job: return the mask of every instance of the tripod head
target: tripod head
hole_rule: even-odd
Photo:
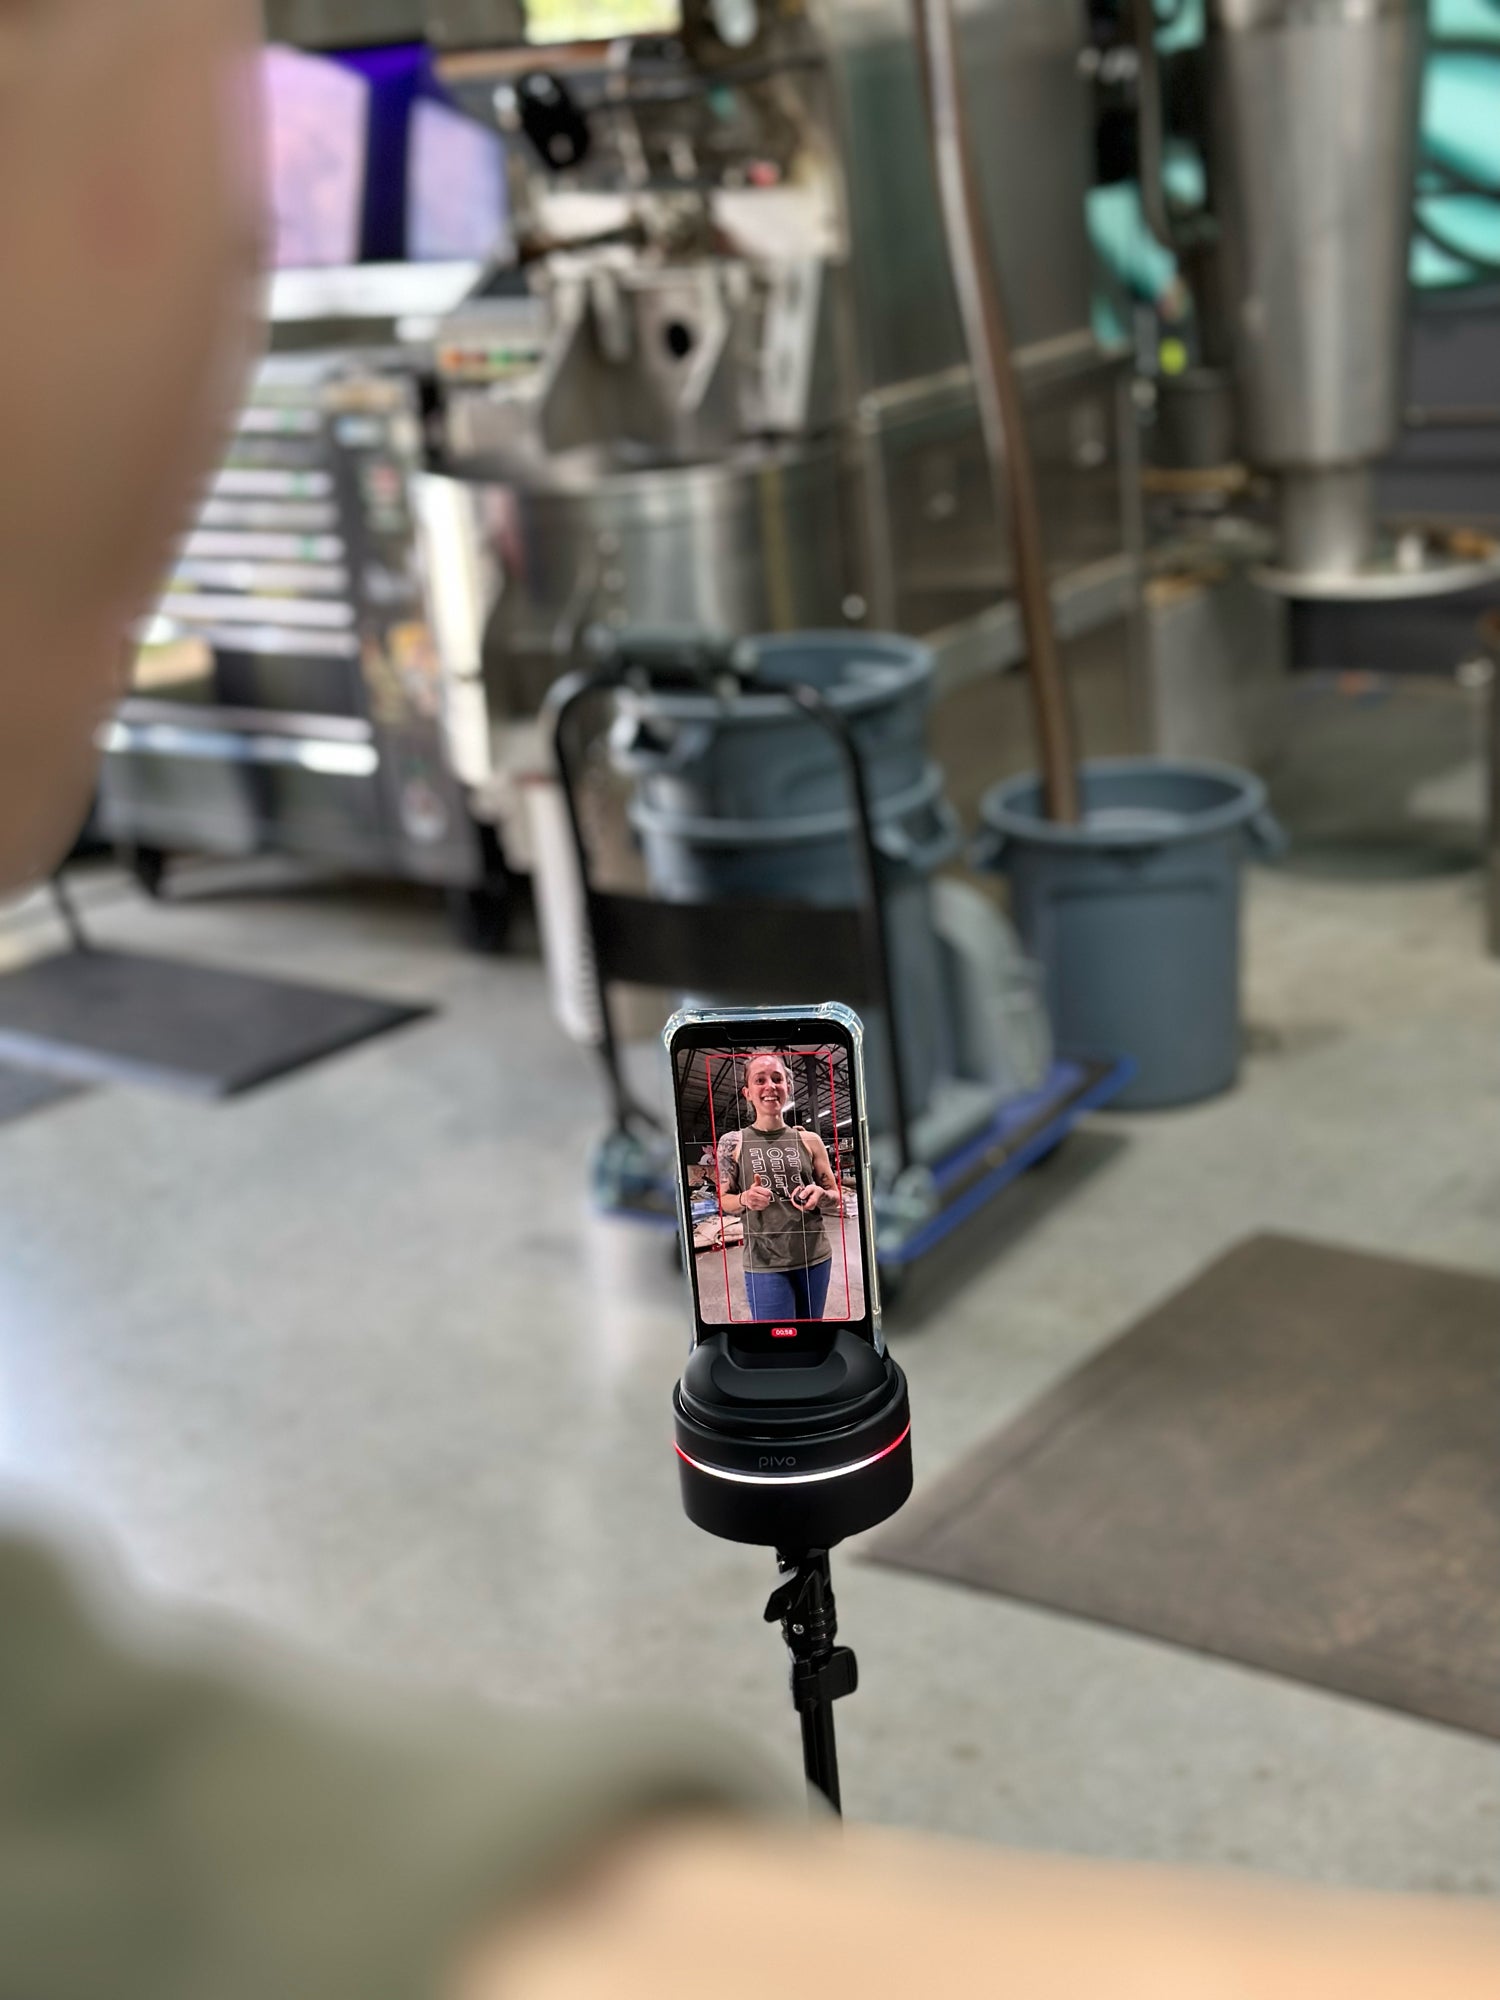
[[[784,1552],[826,1551],[850,1535],[874,1526],[898,1510],[911,1491],[910,1415],[906,1379],[892,1358],[841,1327],[826,1352],[783,1358],[738,1349],[730,1332],[716,1332],[696,1345],[672,1399],[684,1509],[695,1524],[725,1539],[768,1546]]]

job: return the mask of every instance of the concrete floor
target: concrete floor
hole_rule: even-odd
[[[601,1114],[593,1068],[552,1026],[536,959],[465,960],[420,896],[314,885],[256,888],[197,871],[178,907],[149,908],[107,869],[88,876],[82,895],[99,939],[441,1002],[441,1016],[229,1106],[102,1089],[0,1130],[0,1462],[13,1478],[103,1522],[154,1585],[241,1611],[333,1652],[407,1679],[477,1687],[510,1701],[637,1701],[714,1710],[790,1763],[796,1750],[778,1636],[761,1622],[770,1558],[693,1532],[679,1513],[666,1407],[687,1336],[682,1285],[658,1235],[590,1214],[584,1163]],[[909,1296],[889,1330],[912,1381],[919,1479],[934,1474],[1247,1231],[1266,1226],[1500,1272],[1500,970],[1480,954],[1478,878],[1442,868],[1425,873],[1256,873],[1248,893],[1250,1058],[1237,1093],[1178,1115],[1100,1119],[1022,1187],[992,1229]],[[1500,1891],[1500,1746],[1154,1643],[843,1558],[837,1564],[844,1634],[860,1653],[864,1685],[840,1716],[848,1808],[857,1815],[1037,1847],[1260,1867],[1318,1879],[1443,1890]],[[0,962],[53,944],[50,920],[32,903],[0,924]]]

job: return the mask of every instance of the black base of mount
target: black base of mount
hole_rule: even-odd
[[[878,1355],[854,1333],[842,1329],[824,1362],[815,1367],[760,1366],[733,1351],[725,1332],[711,1335],[697,1345],[673,1397],[675,1439],[684,1511],[695,1524],[722,1538],[785,1550],[827,1549],[890,1518],[908,1498],[912,1485],[909,1398],[904,1374],[889,1355]]]

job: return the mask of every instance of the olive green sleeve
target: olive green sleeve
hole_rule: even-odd
[[[213,1645],[142,1640],[86,1602],[54,1561],[23,1542],[0,1539],[0,1995],[55,2000],[424,2000],[468,1940],[621,1830],[651,1815],[698,1810],[795,1812],[796,1789],[710,1730],[660,1717],[566,1716],[405,1703],[216,1657]]]

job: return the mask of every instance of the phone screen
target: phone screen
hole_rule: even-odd
[[[860,1118],[850,1044],[827,1037],[734,1048],[721,1038],[716,1045],[673,1047],[678,1129],[690,1230],[692,1279],[699,1323],[708,1329],[731,1328],[755,1348],[793,1339],[817,1324],[850,1326],[867,1333],[870,1319],[866,1265]]]

